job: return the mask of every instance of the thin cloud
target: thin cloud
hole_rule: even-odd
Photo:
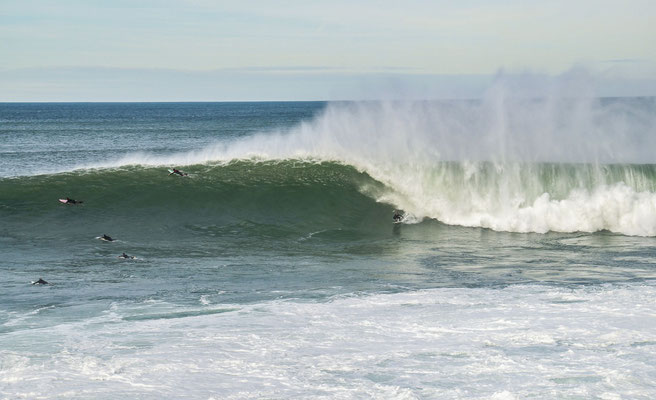
[[[625,58],[623,59],[611,59],[601,61],[604,63],[645,63],[650,61],[646,59],[636,58]]]

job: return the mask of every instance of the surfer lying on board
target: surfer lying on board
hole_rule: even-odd
[[[110,241],[110,242],[115,240],[109,236],[105,234],[103,234],[102,237],[100,237],[101,240]]]
[[[397,210],[394,210],[394,213],[393,218],[394,222],[401,222],[401,221],[403,217],[401,213]]]
[[[118,256],[118,258],[128,259],[132,259],[136,258],[134,256],[130,256],[123,252],[122,255]]]
[[[185,176],[188,174],[181,172],[183,171],[177,170],[179,169],[172,168],[170,174],[168,175],[175,174],[176,174],[180,176]]]
[[[80,204],[84,202],[82,201],[77,201],[68,197],[66,197],[66,201],[65,204]]]

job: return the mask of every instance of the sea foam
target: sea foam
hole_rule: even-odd
[[[578,397],[609,398],[619,397],[652,398],[656,393],[650,379],[654,374],[653,306],[654,286],[586,286],[575,289],[533,285],[513,285],[502,289],[443,288],[404,293],[336,297],[326,302],[271,301],[249,305],[236,305],[237,311],[221,313],[193,313],[181,315],[177,306],[163,302],[157,305],[159,312],[174,314],[168,319],[130,319],[153,306],[118,302],[107,315],[80,323],[62,323],[45,331],[21,332],[3,337],[6,344],[25,339],[47,341],[47,359],[40,353],[28,353],[32,359],[2,348],[4,364],[0,377],[0,397],[81,397],[264,398],[445,398],[555,398]]]

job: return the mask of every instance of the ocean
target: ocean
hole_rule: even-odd
[[[364,399],[656,399],[656,98],[522,97],[496,90],[477,101],[417,101],[205,103],[0,103],[0,399]],[[395,209],[404,215],[400,224],[392,220]],[[67,197],[83,203],[62,204]],[[169,174],[173,167],[187,175]],[[34,285],[40,277],[49,284]],[[107,234],[115,241],[98,240]]]

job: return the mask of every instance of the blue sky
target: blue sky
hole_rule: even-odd
[[[62,0],[56,1],[0,0],[0,101],[304,100],[369,98],[389,96],[432,97],[477,97],[499,73],[559,77],[574,69],[585,69],[600,95],[656,95],[656,2],[652,0],[507,1],[297,1],[123,0],[103,1]]]

